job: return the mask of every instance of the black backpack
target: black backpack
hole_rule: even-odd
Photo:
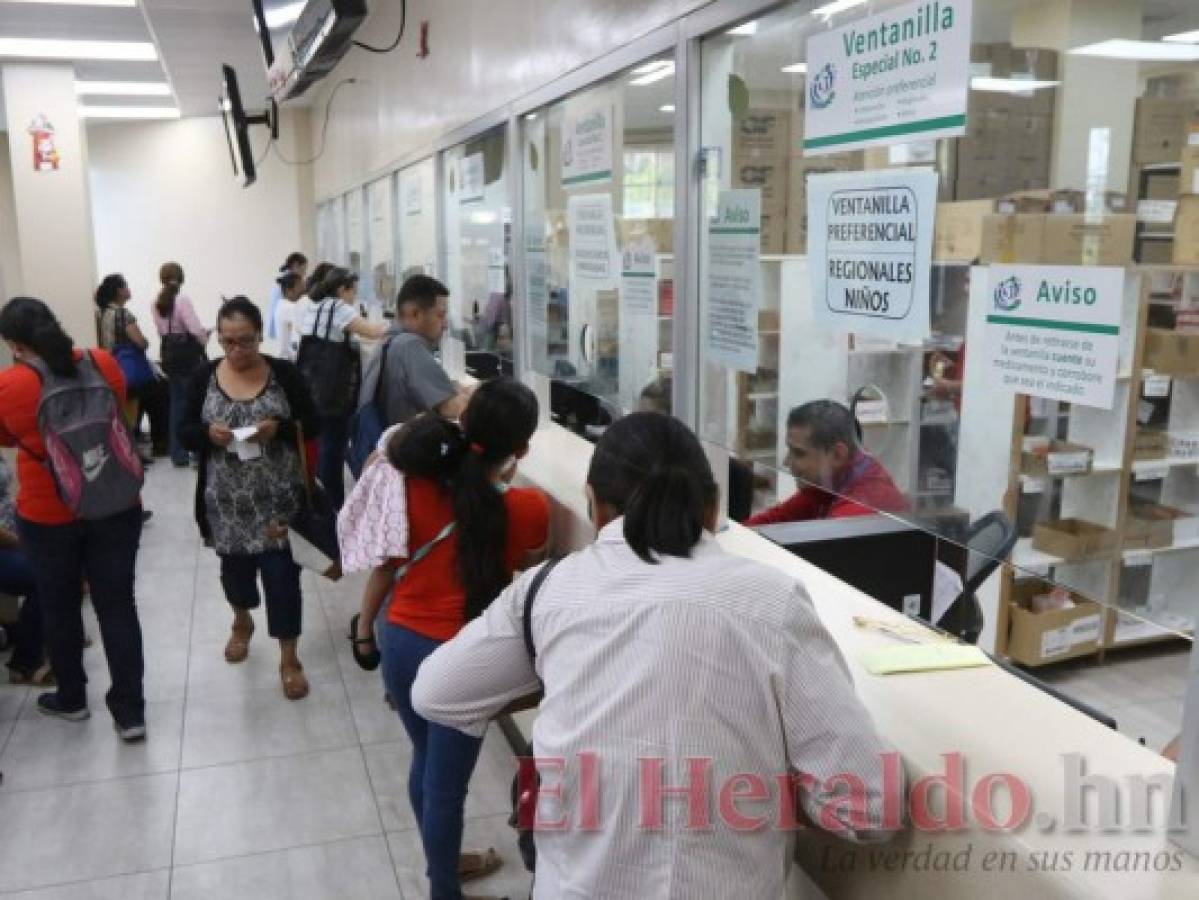
[[[296,365],[311,393],[318,415],[327,418],[336,418],[350,415],[356,407],[361,377],[361,363],[358,353],[351,344],[348,332],[340,342],[330,338],[336,305],[342,301],[334,298],[322,302],[317,308],[313,332],[303,336],[297,354]],[[322,316],[324,316],[324,327],[322,332]]]

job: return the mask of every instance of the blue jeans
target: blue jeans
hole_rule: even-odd
[[[322,429],[319,441],[319,456],[317,468],[317,476],[334,508],[340,510],[344,502],[344,482],[345,454],[348,437],[348,416],[322,418],[321,425]]]
[[[171,460],[177,465],[187,465],[189,461],[189,454],[180,441],[178,431],[184,418],[189,378],[181,376],[170,376],[168,381],[169,389],[169,444]]]
[[[82,661],[84,635],[81,608],[81,590],[84,577],[88,581],[112,683],[105,700],[116,721],[126,724],[144,721],[143,646],[134,593],[136,556],[142,528],[141,505],[104,519],[76,521],[60,525],[44,525],[18,519],[19,535],[32,564],[41,607],[50,661],[58,683],[58,699],[69,710],[87,705],[86,678]]]
[[[420,665],[441,643],[399,626],[387,623],[379,627],[383,679],[389,695],[393,700],[412,743],[413,751],[408,783],[409,798],[420,832],[427,862],[427,875],[430,881],[431,900],[461,900],[462,894],[458,871],[463,832],[464,806],[469,784],[483,740],[421,718],[411,705],[411,689]]]
[[[13,650],[8,665],[11,670],[25,674],[30,674],[39,668],[45,660],[43,630],[41,618],[42,614],[31,564],[25,553],[19,548],[0,549],[0,591],[23,598],[17,622],[13,632]]]

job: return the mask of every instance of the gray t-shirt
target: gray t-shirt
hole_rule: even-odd
[[[383,339],[386,344],[385,376],[379,395],[380,405],[385,421],[385,427],[405,422],[419,414],[433,409],[455,395],[456,389],[446,373],[434,356],[429,344],[420,335],[393,329]],[[382,348],[368,360],[359,397],[359,406],[363,405],[374,397],[384,353]]]

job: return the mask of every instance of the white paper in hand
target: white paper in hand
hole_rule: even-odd
[[[256,443],[252,443],[249,439],[257,433],[258,429],[254,426],[247,426],[233,430],[234,440],[229,447],[230,452],[235,452],[240,460],[247,461],[259,458],[262,454],[261,446]]]

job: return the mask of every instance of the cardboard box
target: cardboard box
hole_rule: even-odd
[[[1174,521],[1185,514],[1171,507],[1150,503],[1135,503],[1130,507],[1128,519],[1125,525],[1123,543],[1124,549],[1156,549],[1170,546],[1175,542]]]
[[[1199,264],[1199,195],[1184,195],[1179,198],[1174,224],[1174,244],[1173,260],[1175,265],[1192,265]]]
[[[1141,166],[1150,164],[1179,161],[1186,138],[1192,104],[1185,100],[1173,98],[1141,97],[1136,102],[1133,144],[1133,161]]]
[[[1181,173],[1178,179],[1177,194],[1199,194],[1199,145],[1189,144],[1183,147],[1181,155]],[[1150,179],[1150,187],[1152,190],[1154,181],[1166,181],[1165,176],[1159,176]]]
[[[1044,214],[992,214],[984,217],[980,261],[985,264],[996,263],[1042,263],[1045,234],[1045,220],[1051,217]]]
[[[1173,260],[1173,247],[1171,241],[1151,241],[1142,244],[1140,252],[1140,265],[1171,265]]]
[[[934,238],[933,259],[969,262],[977,260],[981,254],[983,237],[983,219],[994,212],[994,200],[977,200],[963,202],[939,203],[937,207]]]
[[[1160,374],[1183,377],[1199,376],[1199,335],[1184,334],[1166,329],[1148,328],[1145,347],[1144,365]]]
[[[1042,452],[1023,452],[1021,459],[1021,473],[1037,477],[1083,475],[1091,471],[1093,459],[1093,450],[1082,445],[1054,439]]]
[[[791,156],[788,166],[788,184],[786,214],[785,253],[805,253],[807,248],[807,224],[808,220],[807,197],[807,180],[811,175],[843,171],[857,171],[863,168],[864,154],[860,151],[809,157]]]
[[[1110,214],[1095,222],[1088,222],[1083,215],[1050,215],[1045,217],[1043,255],[1040,261],[1048,264],[1121,266],[1130,263],[1132,259],[1137,216],[1130,214]]]
[[[1138,428],[1134,437],[1133,455],[1135,460],[1154,460],[1166,458],[1169,445],[1169,441],[1167,432],[1156,429]]]
[[[1010,610],[1007,655],[1016,662],[1032,666],[1083,656],[1097,651],[1102,633],[1102,611],[1099,605],[1074,592],[1069,592],[1074,608],[1033,612],[1031,605],[1034,597],[1048,593],[1054,586],[1040,579],[1021,579],[1014,582],[1009,597]]]
[[[761,253],[766,254],[781,254],[786,252],[787,218],[785,210],[768,210],[764,209],[761,215]]]
[[[1004,195],[996,204],[996,211],[1004,213],[1047,213],[1051,211],[1052,196],[1053,192],[1046,190],[1027,190],[1010,192]]]
[[[790,154],[791,128],[791,115],[786,109],[749,109],[745,115],[733,121],[732,157],[734,169],[745,162],[763,160],[786,160]]]
[[[1000,176],[981,176],[969,178],[959,178],[955,183],[954,197],[957,201],[966,201],[998,197],[1005,193],[1009,187],[1009,183],[1006,177]]]
[[[1080,560],[1104,556],[1116,548],[1119,536],[1115,530],[1081,519],[1067,518],[1034,524],[1032,544],[1034,548],[1047,554],[1067,560]]]
[[[758,189],[761,193],[761,207],[763,211],[785,212],[788,190],[788,159],[784,157],[780,159],[743,160],[736,164],[732,172],[732,183],[734,188]]]

